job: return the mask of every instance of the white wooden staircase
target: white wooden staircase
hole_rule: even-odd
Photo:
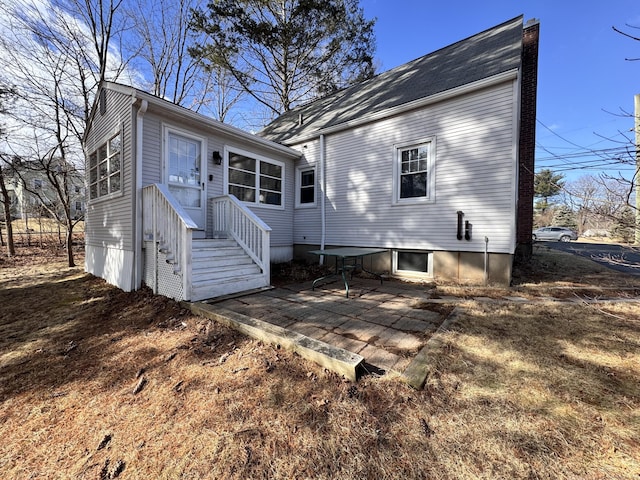
[[[156,293],[180,300],[197,301],[268,286],[270,282],[270,228],[232,195],[210,199],[210,229],[217,238],[201,240],[197,226],[163,184],[149,185],[143,189],[144,282]]]
[[[266,286],[262,270],[234,239],[200,239],[192,241],[192,301],[249,290]],[[215,291],[215,295],[210,294]]]

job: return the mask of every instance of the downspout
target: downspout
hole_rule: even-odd
[[[135,212],[134,219],[134,247],[135,251],[134,258],[134,290],[140,289],[142,285],[143,269],[142,246],[143,248],[143,225],[142,216],[143,212],[142,197],[142,167],[143,145],[143,118],[148,108],[148,104],[147,100],[141,100],[136,116],[136,137],[135,160],[133,167],[135,188],[134,192],[134,208]]]
[[[325,213],[326,211],[325,207],[326,189],[325,160],[325,138],[323,134],[319,135],[320,149],[320,184],[322,193],[320,206],[321,210],[321,242],[320,249],[324,251],[326,238],[326,217]],[[320,256],[320,265],[323,265],[324,261],[324,256]]]

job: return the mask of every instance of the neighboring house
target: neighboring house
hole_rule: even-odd
[[[135,89],[112,83],[102,84],[85,137],[89,198],[86,219],[86,270],[126,290],[138,289],[144,282],[159,293],[178,299],[196,300],[269,285],[269,263],[307,257],[308,250],[338,246],[384,247],[389,252],[373,258],[375,268],[399,275],[469,282],[510,283],[513,257],[530,253],[533,216],[533,186],[538,28],[537,21],[524,27],[519,17],[379,75],[367,81],[284,114],[254,136]]]
[[[60,204],[56,191],[50,183],[45,172],[36,167],[29,167],[24,160],[23,164],[14,165],[6,171],[11,172],[8,176],[7,187],[11,201],[11,212],[12,218],[25,219],[50,215],[45,206],[51,209],[56,210]],[[82,176],[70,178],[71,187],[70,199],[71,214],[73,218],[82,218],[85,209],[84,192],[84,182]],[[19,169],[16,173],[15,169]]]

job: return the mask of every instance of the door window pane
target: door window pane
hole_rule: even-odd
[[[201,173],[200,169],[201,161],[201,141],[173,133],[169,133],[168,146],[168,176],[169,188],[176,199],[182,206],[190,208],[201,208]]]

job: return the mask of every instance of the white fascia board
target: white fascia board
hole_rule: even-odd
[[[508,71],[448,90],[442,92],[370,114],[357,119],[329,127],[320,129],[306,135],[291,138],[287,140],[287,144],[291,145],[309,141],[317,138],[321,135],[327,135],[360,126],[364,124],[385,119],[415,109],[420,108],[472,92],[509,81],[518,79],[519,68],[515,68]]]
[[[131,95],[134,104],[138,99],[145,100],[150,104],[155,105],[170,112],[175,115],[184,117],[197,123],[215,130],[244,142],[248,142],[278,153],[290,159],[297,159],[301,157],[301,152],[287,146],[267,140],[263,138],[205,116],[198,113],[137,89],[116,83],[106,82],[105,87],[117,91]]]

